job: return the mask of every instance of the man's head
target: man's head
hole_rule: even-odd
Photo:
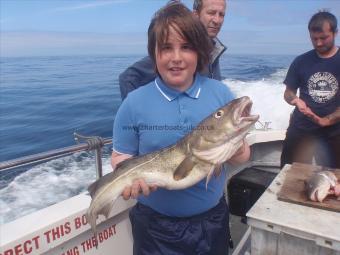
[[[327,56],[328,53],[332,52],[335,46],[335,38],[337,34],[338,29],[337,28],[337,21],[336,17],[332,14],[326,11],[320,11],[312,16],[308,24],[308,28],[313,46],[320,56]]]
[[[193,11],[194,15],[196,15],[202,23],[207,31],[210,38],[215,38],[218,34],[223,24],[226,8],[226,0],[195,0],[193,6]]]

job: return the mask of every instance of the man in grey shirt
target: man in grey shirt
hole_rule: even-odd
[[[219,63],[219,58],[227,48],[216,38],[223,24],[226,8],[226,0],[195,0],[193,6],[193,15],[197,16],[206,29],[209,36],[212,40],[214,45],[214,49],[211,53],[211,57],[210,62],[207,67],[201,74],[213,79],[222,80]],[[119,79],[120,90],[122,99],[125,99],[128,93],[135,89],[148,83],[155,79],[157,74],[156,74],[153,62],[149,56],[147,56],[138,61],[131,66],[127,68],[124,72],[120,74]]]

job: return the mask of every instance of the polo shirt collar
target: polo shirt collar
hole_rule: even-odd
[[[194,83],[185,91],[184,92],[178,91],[165,84],[162,79],[158,76],[154,81],[157,88],[160,93],[169,101],[176,99],[179,95],[184,94],[189,97],[196,99],[199,97],[201,90],[201,76],[198,74],[195,75]]]

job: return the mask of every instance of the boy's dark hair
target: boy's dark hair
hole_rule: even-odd
[[[155,14],[148,28],[148,53],[152,60],[156,63],[155,58],[156,60],[155,54],[156,46],[158,46],[158,50],[162,49],[162,45],[167,42],[170,27],[172,28],[187,41],[198,56],[197,71],[202,71],[208,62],[213,48],[212,42],[207,33],[206,30],[199,20],[195,17],[189,9],[180,2],[173,1],[169,3]]]
[[[327,11],[322,10],[317,13],[313,15],[309,22],[308,26],[308,30],[311,32],[322,32],[323,28],[323,24],[327,21],[330,25],[331,30],[333,33],[337,32],[337,20],[335,16],[331,13]]]

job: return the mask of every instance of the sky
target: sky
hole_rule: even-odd
[[[0,57],[25,56],[87,55],[113,55],[146,54],[147,36],[146,32],[153,14],[168,1],[165,0],[11,0],[0,0]],[[322,8],[331,11],[340,20],[340,0],[227,0],[227,10],[223,27],[218,37],[228,48],[228,54],[281,54],[296,55],[312,49],[307,28],[308,21],[313,14]],[[182,2],[192,9],[192,0],[184,0]],[[340,45],[339,34],[335,44]]]

